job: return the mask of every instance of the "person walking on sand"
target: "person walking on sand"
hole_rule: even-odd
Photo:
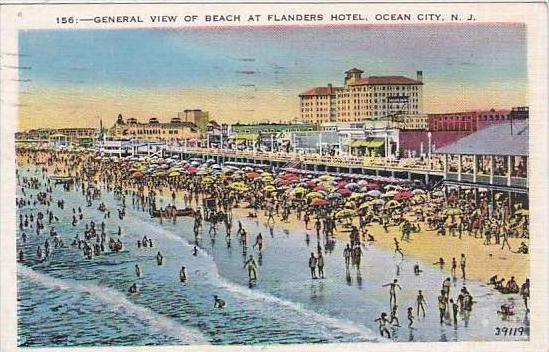
[[[461,253],[460,265],[462,273],[462,279],[465,280],[466,278],[466,270],[465,272],[466,266],[466,259],[465,254]]]
[[[394,252],[395,254],[398,253],[402,256],[403,259],[404,255],[402,251],[401,250],[400,245],[397,239],[396,238],[395,236],[394,238],[394,243],[395,247]]]

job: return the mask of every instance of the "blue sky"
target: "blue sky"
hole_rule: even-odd
[[[219,115],[219,120],[235,118],[221,113],[223,109],[215,103],[216,95],[228,97],[237,100],[231,111],[233,115],[238,111],[238,102],[245,106],[274,94],[281,99],[273,101],[285,105],[265,111],[266,118],[291,118],[297,114],[297,93],[310,87],[332,83],[341,86],[344,71],[352,67],[359,67],[369,75],[404,75],[414,77],[417,69],[424,71],[426,93],[436,94],[456,90],[490,90],[491,106],[500,104],[494,89],[514,91],[517,100],[524,99],[527,81],[526,44],[526,27],[519,25],[481,25],[425,26],[386,26],[255,28],[172,30],[117,30],[29,31],[20,33],[20,65],[33,67],[21,72],[21,77],[33,80],[23,86],[24,90],[43,94],[57,92],[80,92],[87,99],[86,104],[94,103],[98,114],[102,114],[101,103],[102,94],[114,94],[118,91],[128,91],[146,95],[165,95],[168,100],[173,92],[206,92],[207,102],[198,99],[196,105],[205,105]],[[425,95],[425,104],[428,109],[432,98],[434,110],[441,110],[441,96],[430,97]],[[55,97],[49,97],[50,107],[62,114],[62,106],[56,107]],[[22,118],[29,115],[35,103],[26,111],[22,111]],[[448,106],[454,106],[457,102],[448,101]],[[140,111],[129,106],[127,111]],[[470,105],[481,104],[472,100]],[[164,111],[160,115],[176,112]]]

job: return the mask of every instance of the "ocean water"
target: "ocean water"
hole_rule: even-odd
[[[285,230],[283,223],[271,228],[253,219],[234,219],[232,246],[227,247],[223,225],[218,227],[218,235],[212,240],[206,223],[198,245],[198,256],[191,254],[194,243],[191,218],[179,218],[175,224],[150,218],[148,214],[132,208],[131,198],[127,199],[128,214],[122,222],[116,215],[117,201],[104,190],[102,200],[112,212],[108,220],[97,209],[97,202],[91,207],[86,207],[82,194],[56,187],[53,194],[54,202],[50,208],[60,220],[50,225],[38,236],[30,229],[24,229],[28,236],[26,244],[21,242],[21,230],[17,232],[18,249],[23,249],[26,261],[18,266],[18,331],[20,346],[93,346],[215,344],[267,344],[412,341],[464,341],[501,340],[494,334],[497,327],[524,327],[524,335],[504,338],[508,340],[528,340],[528,317],[518,296],[502,295],[480,283],[456,281],[450,295],[455,298],[464,283],[477,302],[467,320],[461,317],[457,325],[439,323],[436,298],[446,274],[426,264],[420,277],[413,274],[413,262],[372,246],[365,249],[360,271],[353,267],[347,275],[343,259],[344,241],[338,240],[333,251],[325,254],[325,280],[311,280],[307,264],[310,252],[316,251],[316,237],[311,230],[310,244],[305,242],[305,231],[292,232]],[[89,260],[84,258],[80,250],[69,245],[78,233],[82,239],[85,223],[91,220],[100,223],[105,220],[107,236],[117,237],[116,230],[121,225],[124,251],[119,253],[107,253]],[[380,337],[375,319],[383,312],[389,313],[388,288],[381,286],[398,278],[403,290],[397,291],[398,315],[401,327],[392,329],[392,339]],[[53,249],[49,259],[38,262],[35,254],[38,243],[42,245],[49,236],[49,226],[53,225],[64,241],[66,247]],[[413,330],[407,327],[406,308],[414,305],[417,292],[421,288],[427,301],[427,317],[414,322]],[[251,253],[259,264],[257,283],[250,288],[244,260]],[[248,239],[249,250],[245,254],[235,236],[237,220],[241,220],[250,235]],[[500,306],[516,298],[516,315],[504,320],[496,313]],[[251,247],[258,232],[263,233],[264,245],[262,257]],[[84,210],[84,220],[72,227],[72,207]],[[154,248],[138,248],[136,242],[145,235],[153,240]],[[228,302],[224,310],[213,308],[213,294]],[[17,210],[22,214],[36,213],[40,208],[45,214],[45,206],[30,206]],[[186,265],[188,281],[184,284],[179,281],[179,269]],[[139,294],[131,295],[127,290],[135,281],[140,287]],[[161,267],[156,264],[156,254],[159,250],[165,258]],[[65,210],[55,207],[55,199],[65,199]],[[140,265],[143,275],[137,279],[134,269],[136,263]],[[39,190],[26,190],[27,195],[36,194]]]

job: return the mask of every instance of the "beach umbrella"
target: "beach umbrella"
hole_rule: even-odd
[[[264,183],[269,183],[274,181],[272,180],[274,180],[272,176],[268,176],[270,177],[263,177],[262,180]]]
[[[314,206],[324,206],[329,204],[329,202],[323,199],[319,198],[316,198],[312,200],[311,205]]]
[[[382,196],[387,197],[395,197],[398,193],[397,191],[391,190],[392,191],[388,191]]]
[[[348,182],[344,181],[340,181],[337,185],[338,190],[339,189],[344,188],[347,186]]]
[[[360,189],[360,186],[356,183],[349,183],[344,187],[347,189],[352,191],[356,191]]]
[[[324,174],[325,175],[322,175],[318,178],[322,181],[332,181],[334,178],[332,176]]]
[[[202,183],[207,184],[216,182],[215,181],[215,179],[213,177],[209,176],[202,178]]]
[[[433,191],[432,196],[439,197],[444,197],[445,193],[444,195],[444,192],[440,191],[435,191],[437,192],[434,192]]]
[[[181,174],[177,171],[173,171],[169,172],[168,176],[171,177],[181,176],[179,175]]]
[[[346,208],[352,209],[356,208],[356,206],[355,202],[351,201],[349,201],[345,203],[344,206]]]
[[[424,194],[425,194],[425,191],[421,189],[415,189],[411,192],[413,195]]]
[[[322,198],[324,197],[322,193],[318,192],[311,192],[306,195],[306,198],[310,200],[316,198]]]
[[[271,173],[267,172],[263,172],[262,174],[261,172],[261,177],[272,177],[273,175]]]
[[[306,193],[307,191],[307,189],[303,187],[299,186],[294,189],[293,189],[292,193],[297,194],[295,195],[299,194],[302,195]]]
[[[400,201],[410,199],[412,197],[412,193],[408,191],[401,191],[396,195],[394,199]]]
[[[351,195],[352,193],[349,189],[345,188],[341,189],[339,189],[336,191],[342,195],[342,196],[346,197]]]
[[[359,186],[364,187],[369,183],[365,180],[359,180],[357,183]]]
[[[371,182],[368,182],[364,187],[368,189],[369,190],[379,190],[380,186],[379,184]]]
[[[515,215],[525,216],[529,216],[529,210],[527,209],[520,209],[514,212]]]
[[[247,172],[252,172],[253,170],[251,167],[247,166],[241,169],[244,171]]]
[[[354,216],[356,216],[356,212],[354,210],[348,209],[344,209],[339,211],[335,214],[336,218],[341,219],[346,218],[350,218]]]
[[[417,194],[415,195],[414,195],[413,199],[417,202],[425,202],[427,198],[425,194]]]
[[[139,171],[135,171],[137,172],[132,173],[131,177],[134,178],[141,178],[145,175],[141,172]]]
[[[449,207],[451,208],[446,208],[443,213],[446,216],[459,216],[463,214],[463,212],[461,209],[453,207]]]
[[[265,186],[263,190],[265,191],[263,192],[272,192],[276,191],[276,188],[274,186],[270,185],[266,186]]]
[[[366,195],[367,195],[371,197],[375,197],[377,198],[381,196],[383,194],[378,190],[371,190],[366,193]]]
[[[229,188],[240,192],[245,192],[249,190],[249,188],[242,182],[234,182],[229,185]]]
[[[383,187],[386,190],[397,189],[397,186],[395,185],[390,184]]]
[[[247,174],[246,172],[246,177],[249,179],[253,180],[259,177],[260,175],[258,173],[254,172],[248,172]]]
[[[259,173],[260,174],[264,172],[264,170],[260,168],[256,169],[255,168],[255,172]]]
[[[187,168],[186,168],[185,172],[188,174],[196,174],[198,170],[196,167],[192,166],[191,166]]]
[[[356,193],[352,193],[350,197],[351,200],[355,200],[364,198],[367,195],[363,193],[358,193],[354,192]]]
[[[331,193],[327,196],[327,199],[332,200],[341,199],[342,197],[343,196],[339,193],[335,192]]]
[[[359,209],[363,210],[364,209],[365,209],[371,206],[372,205],[371,202],[366,202],[362,203],[359,207]]]
[[[385,205],[386,208],[392,209],[400,207],[401,205],[398,201],[394,200],[388,201]]]

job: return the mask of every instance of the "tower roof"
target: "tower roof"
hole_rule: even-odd
[[[345,74],[354,73],[363,73],[365,72],[361,70],[355,67],[356,68],[349,69],[349,70],[345,72]]]

